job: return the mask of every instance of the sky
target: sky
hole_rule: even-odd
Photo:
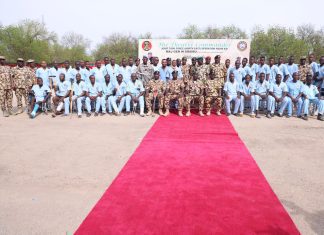
[[[186,25],[193,24],[203,28],[209,26],[222,26],[233,24],[245,30],[248,34],[255,24],[267,27],[274,25],[278,25],[295,28],[300,24],[311,23],[317,28],[324,27],[323,13],[324,5],[324,0],[245,0],[241,1],[237,0],[208,0],[183,1],[177,0],[118,0],[114,1],[108,0],[58,0],[52,1],[30,0],[0,0],[0,24],[5,25],[14,24],[24,19],[44,20],[49,30],[54,31],[60,36],[67,32],[72,31],[82,34],[91,41],[92,48],[102,41],[102,38],[116,32],[135,35],[151,31],[153,37],[176,37]]]

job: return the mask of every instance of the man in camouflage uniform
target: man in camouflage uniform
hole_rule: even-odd
[[[143,85],[146,86],[149,81],[152,80],[153,75],[154,71],[154,69],[152,65],[150,64],[148,64],[148,58],[145,56],[143,56],[143,63],[139,65],[136,72],[138,77],[141,82],[142,80]]]
[[[212,73],[211,75],[210,73],[210,79],[206,80],[205,85],[205,94],[206,94],[205,98],[205,102],[207,114],[208,117],[211,113],[211,108],[213,101],[216,101],[216,113],[219,117],[221,114],[220,112],[222,108],[222,99],[221,92],[222,84],[223,84],[221,80],[219,79],[216,80]]]
[[[187,84],[190,79],[190,67],[187,63],[187,59],[188,58],[184,57],[182,59],[181,69],[183,77],[183,79],[182,77],[184,83]]]
[[[227,73],[227,69],[225,65],[226,64],[220,63],[220,59],[221,59],[220,55],[216,55],[214,58],[214,63],[212,65],[212,73],[215,77],[216,81],[218,79],[222,79],[222,87],[224,86],[226,78]]]
[[[310,65],[306,63],[306,56],[302,56],[300,60],[300,63],[298,67],[299,72],[300,76],[300,81],[304,83],[306,82],[306,78],[307,74],[312,74],[312,70]]]
[[[165,101],[164,103],[166,111],[165,112],[164,116],[168,116],[169,115],[170,103],[172,100],[176,101],[178,105],[178,114],[179,116],[183,116],[182,112],[183,108],[184,99],[183,94],[184,89],[185,85],[184,85],[183,81],[177,78],[178,73],[177,71],[173,71],[172,74],[172,80],[170,80],[167,84],[165,97]]]
[[[190,80],[185,88],[185,102],[187,113],[186,111],[186,116],[190,116],[191,114],[190,109],[191,101],[193,101],[198,100],[199,108],[199,114],[200,116],[204,116],[203,112],[204,100],[204,85],[202,81],[200,80],[198,80],[198,76],[195,74],[194,74],[191,80]]]
[[[195,74],[197,73],[197,61],[196,57],[193,57],[191,60],[192,63],[191,64],[189,67],[189,73],[191,77]]]
[[[198,63],[197,70],[198,79],[202,80],[204,82],[206,81],[210,74],[211,70],[211,65],[209,64],[203,64],[203,57],[199,57],[198,59]]]
[[[12,103],[13,93],[12,88],[13,86],[11,76],[10,74],[11,70],[9,66],[5,65],[5,58],[4,56],[0,56],[0,100],[1,108],[5,117],[9,117],[8,116],[13,114],[12,108]]]
[[[159,115],[163,115],[162,109],[163,109],[164,98],[165,84],[160,78],[160,72],[155,70],[154,74],[154,78],[149,81],[148,82],[145,87],[145,97],[146,107],[148,111],[146,115],[148,116],[152,114],[152,102],[154,106],[154,103],[154,99],[158,100],[159,104]],[[155,109],[155,108],[156,107],[153,107],[153,113]]]
[[[28,92],[26,88],[29,84],[27,84],[29,73],[30,73],[27,67],[24,66],[24,61],[22,58],[18,58],[17,61],[17,66],[12,69],[11,74],[12,79],[16,97],[17,97],[17,103],[18,109],[17,114],[23,113],[22,102],[22,97],[24,97],[26,106],[28,106],[28,100],[27,96]]]

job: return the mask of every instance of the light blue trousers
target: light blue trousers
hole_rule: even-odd
[[[259,109],[259,105],[261,100],[261,104],[263,107],[267,107],[267,97],[264,99],[262,99],[262,97],[258,95],[255,95],[254,98],[255,102],[255,106],[254,106],[256,111],[260,110]]]
[[[316,104],[318,107],[318,113],[322,115],[323,115],[324,111],[324,100],[320,100],[317,98],[313,99],[303,99],[303,113],[304,115],[308,115],[309,113],[309,105],[312,104]]]
[[[255,99],[254,95],[252,95],[249,100],[251,111],[251,113],[254,113],[255,109]],[[240,113],[243,113],[245,106],[245,98],[242,94],[241,96],[240,103]]]
[[[97,97],[96,99],[95,112],[97,112],[98,113],[100,109],[101,101],[101,97]],[[85,102],[87,111],[90,113],[91,113],[91,101],[89,97],[87,97]]]
[[[267,108],[269,113],[274,114],[276,102],[274,97],[269,95],[268,98],[268,103]],[[292,101],[286,96],[285,96],[280,105],[280,107],[278,112],[281,116],[288,105],[289,101]]]
[[[225,98],[225,102],[226,108],[227,113],[229,114],[231,113],[230,106],[231,102],[233,101],[235,102],[234,113],[235,115],[238,112],[240,104],[240,99],[236,97],[238,96],[229,96],[229,99]]]
[[[108,100],[110,103],[110,104],[113,108],[115,112],[122,112],[123,109],[125,104],[126,98],[125,96],[121,98],[121,99],[118,106],[117,105],[117,98],[119,97],[115,96],[110,96]],[[130,106],[126,107],[126,111],[129,112],[130,112]]]
[[[141,96],[140,95],[139,100],[140,113],[144,113],[144,98],[145,97]],[[127,95],[126,98],[126,111],[129,110],[130,110],[130,104],[132,100],[130,95]]]
[[[82,113],[82,103],[85,99],[85,97],[80,97],[78,99],[76,95],[75,94],[72,98],[72,102],[75,102],[76,101],[77,108],[78,112],[78,115],[81,115]],[[70,105],[70,100],[66,101],[66,104],[67,102],[69,107]],[[69,112],[69,108],[66,113],[68,114]]]
[[[302,108],[302,104],[303,102],[301,96],[298,100],[297,102],[298,103],[293,103],[290,97],[287,97],[289,101],[288,102],[287,106],[288,110],[288,116],[292,116],[293,106],[295,104],[297,105],[297,116],[301,116]]]

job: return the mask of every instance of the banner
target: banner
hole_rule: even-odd
[[[221,55],[221,62],[224,63],[226,59],[230,59],[232,66],[238,57],[242,58],[246,57],[249,58],[250,50],[250,39],[139,39],[139,49],[138,53],[140,60],[144,56],[153,57],[157,56],[160,60],[160,64],[162,59],[170,57],[172,59],[176,59],[184,57],[187,57],[189,63],[191,63],[191,57],[205,57],[209,56],[213,59],[216,55]]]

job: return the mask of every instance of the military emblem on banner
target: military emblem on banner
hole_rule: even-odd
[[[148,51],[151,50],[152,46],[151,42],[149,41],[144,41],[142,44],[142,48],[144,51]]]
[[[237,48],[242,51],[246,50],[247,48],[247,43],[244,41],[239,41],[237,45]]]

